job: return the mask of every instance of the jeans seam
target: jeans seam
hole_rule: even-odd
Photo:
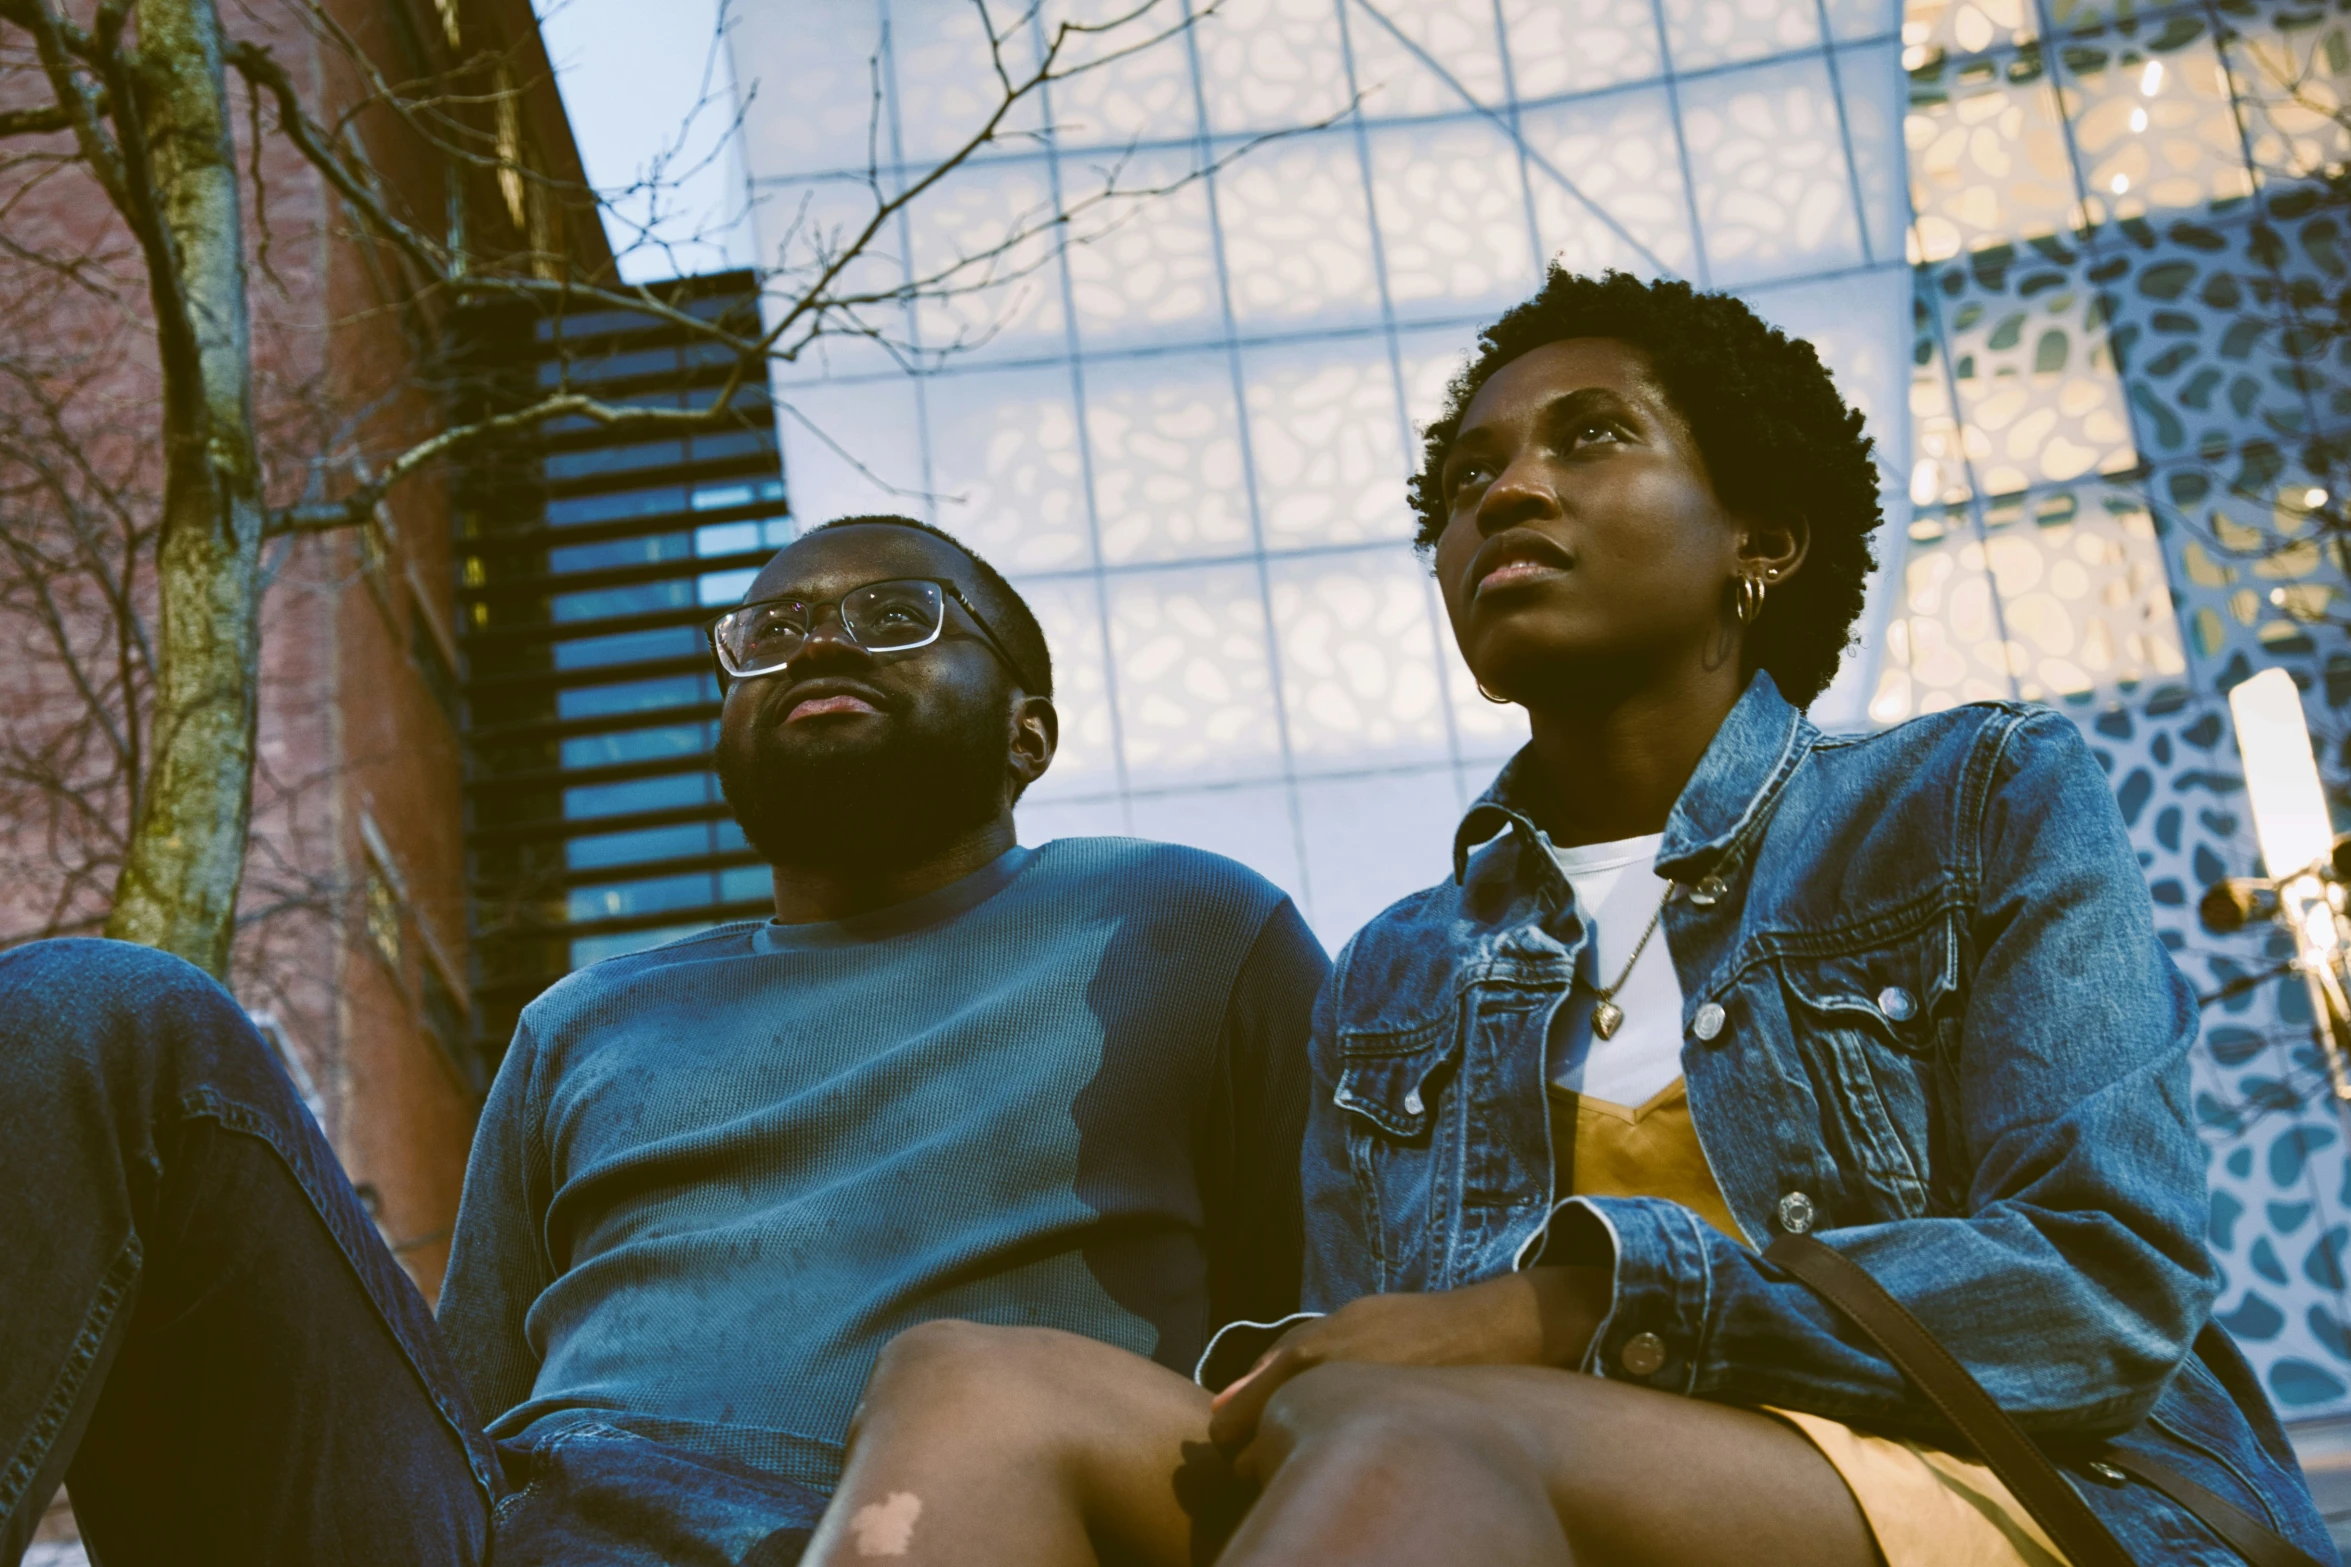
[[[51,1393],[5,1472],[0,1472],[0,1519],[12,1514],[67,1422],[118,1314],[141,1270],[144,1254],[137,1235],[129,1236],[101,1277],[97,1291]]]
[[[504,1488],[484,1467],[489,1462],[458,1410],[450,1405],[384,1301],[379,1299],[368,1269],[361,1259],[359,1239],[345,1234],[330,1205],[321,1202],[312,1184],[318,1173],[303,1151],[289,1146],[272,1114],[208,1089],[196,1089],[182,1096],[181,1109],[186,1116],[210,1118],[228,1132],[257,1138],[275,1153],[333,1240],[347,1267],[352,1270],[379,1321],[392,1339],[438,1415],[456,1437],[477,1485],[494,1508]]]

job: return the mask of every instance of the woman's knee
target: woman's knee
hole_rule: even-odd
[[[1338,1458],[1371,1471],[1416,1471],[1431,1454],[1516,1453],[1520,1447],[1505,1408],[1480,1393],[1474,1368],[1401,1367],[1342,1363],[1320,1366],[1296,1376],[1267,1402],[1253,1456],[1262,1481],[1293,1456],[1312,1452],[1320,1462]]]

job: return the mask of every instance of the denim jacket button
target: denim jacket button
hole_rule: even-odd
[[[2128,1479],[2127,1474],[2115,1465],[2102,1461],[2093,1461],[2086,1466],[2093,1475],[2109,1484],[2118,1485],[2126,1483]]]
[[[1416,1088],[1408,1091],[1403,1101],[1403,1107],[1408,1113],[1419,1114],[1425,1105],[1420,1091]]]
[[[1714,875],[1707,875],[1694,884],[1689,895],[1691,902],[1703,907],[1715,904],[1727,891],[1727,885],[1721,877]]]
[[[1645,1378],[1652,1375],[1662,1368],[1667,1358],[1665,1346],[1660,1336],[1650,1332],[1642,1332],[1629,1339],[1620,1352],[1619,1361],[1621,1368],[1631,1376]]]
[[[1878,993],[1877,1005],[1882,1014],[1892,1021],[1901,1022],[1909,1020],[1915,1013],[1915,1001],[1909,990],[1897,985],[1889,985]]]
[[[1776,1208],[1781,1227],[1790,1234],[1805,1235],[1812,1227],[1815,1215],[1812,1199],[1802,1191],[1792,1191],[1780,1198]]]
[[[1692,1020],[1691,1029],[1696,1038],[1702,1041],[1711,1041],[1719,1035],[1725,1025],[1726,1015],[1724,1010],[1718,1003],[1708,1002],[1698,1008]]]

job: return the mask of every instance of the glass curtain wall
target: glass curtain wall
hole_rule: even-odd
[[[1402,495],[1417,436],[1481,324],[1534,290],[1546,260],[1675,276],[1743,292],[1778,321],[1814,336],[1879,429],[1894,486],[1908,469],[1902,401],[1910,283],[1903,252],[1897,15],[1879,0],[1731,5],[1670,0],[1228,0],[1190,29],[1050,91],[1018,132],[957,171],[888,234],[876,275],[904,280],[999,243],[1039,213],[1069,215],[1078,244],[1020,250],[993,288],[915,304],[890,328],[919,351],[893,356],[856,339],[777,370],[786,466],[798,520],[877,510],[910,512],[965,537],[1016,581],[1045,621],[1060,669],[1064,752],[1021,809],[1024,838],[1116,832],[1189,842],[1239,857],[1285,887],[1333,945],[1389,901],[1444,874],[1451,823],[1524,735],[1520,713],[1482,701],[1451,648]],[[762,266],[792,269],[958,145],[989,108],[988,54],[971,0],[779,1],[740,12],[733,31]],[[1043,20],[1014,39],[1015,53],[1041,48]],[[1113,186],[1163,194],[1103,201]],[[1858,717],[1864,689],[1837,697]]]

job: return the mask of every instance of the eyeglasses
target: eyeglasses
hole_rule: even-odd
[[[749,602],[719,617],[708,627],[709,640],[722,670],[732,678],[750,678],[779,672],[800,652],[823,610],[834,609],[845,634],[858,646],[872,653],[913,651],[938,641],[944,628],[946,602],[951,599],[965,610],[983,637],[1025,687],[1030,684],[1017,661],[965,595],[951,581],[912,578],[884,580],[857,587],[833,602],[782,598]]]

